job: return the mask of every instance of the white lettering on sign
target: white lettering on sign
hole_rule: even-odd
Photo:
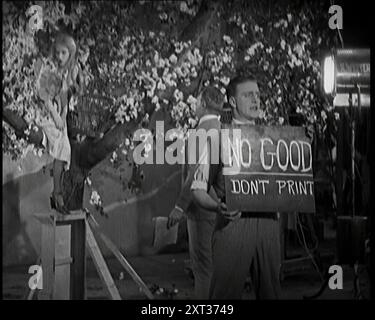
[[[249,180],[244,179],[240,179],[230,178],[231,186],[231,194],[256,195],[260,194],[262,195],[266,195],[266,185],[270,184],[270,180],[258,179]],[[277,191],[279,195],[287,194],[290,195],[305,195],[303,196],[313,195],[314,192],[313,187],[313,181],[303,180],[299,181],[288,179],[289,180],[280,179],[276,179],[275,181],[277,185]]]
[[[288,194],[295,195],[313,195],[313,186],[314,182],[312,181],[306,181],[284,180],[276,180],[276,182],[278,186],[278,194],[280,195],[287,191]]]
[[[262,138],[264,139],[260,139],[261,143],[260,156],[261,163],[263,168],[267,171],[272,169],[274,161],[274,159],[271,152],[271,160],[267,162],[270,164],[268,166],[266,163],[264,152],[264,143],[267,142],[271,144],[273,144],[272,140],[269,138]],[[270,155],[270,152],[267,152],[267,156]]]
[[[288,143],[284,139],[279,139],[276,144],[269,138],[260,138],[260,151],[259,156],[262,167],[266,172],[277,168],[284,172],[291,168],[295,172],[301,172],[303,173],[312,170],[312,153],[311,144],[304,141],[297,141],[293,140]],[[229,152],[225,158],[228,159],[229,166],[237,169],[241,167],[250,168],[252,161],[252,151],[251,142],[244,138],[234,140],[228,139],[228,145],[227,152]],[[248,158],[244,157],[247,153]]]
[[[291,141],[289,149],[289,152],[292,156],[292,148],[294,145],[297,150],[298,160],[297,164],[293,163],[293,158],[291,155],[290,160],[290,164],[293,170],[295,171],[299,171],[300,167],[301,160],[301,156],[299,146],[297,142],[295,141]]]
[[[312,159],[312,149],[310,139],[306,137],[306,133],[304,128],[291,127],[287,126],[282,128],[256,126],[248,128],[234,125],[233,131],[221,135],[222,141],[221,155],[224,160],[223,174],[225,178],[225,189],[228,208],[254,212],[267,212],[274,211],[283,212],[289,210],[310,213],[315,212],[314,187]],[[234,131],[239,127],[240,133],[235,136]]]
[[[258,179],[249,181],[245,179],[230,179],[231,183],[231,192],[234,194],[252,195],[256,195],[260,194],[265,195],[266,193],[266,189],[265,184],[269,184],[269,180]]]
[[[252,155],[250,142],[246,139],[241,139],[240,148],[241,161],[241,165],[246,168],[249,168],[251,164],[251,155]],[[247,147],[248,161],[249,162],[245,162],[243,150],[243,146],[245,143]]]
[[[286,171],[287,169],[289,159],[288,148],[287,144],[286,143],[284,140],[280,139],[277,144],[276,153],[277,162],[279,167],[282,171]],[[283,164],[281,163],[280,158],[280,146],[283,145],[284,147],[285,152],[286,156],[285,163]]]

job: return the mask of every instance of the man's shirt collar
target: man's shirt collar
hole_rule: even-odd
[[[216,120],[220,121],[220,115],[208,114],[203,116],[202,116],[199,121],[199,122],[198,126],[199,125],[204,122],[207,121],[215,119]]]
[[[238,120],[234,118],[232,120],[232,124],[241,125],[255,125],[255,120],[248,120],[244,121]]]

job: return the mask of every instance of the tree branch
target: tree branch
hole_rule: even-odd
[[[107,157],[107,155],[114,151],[124,142],[126,138],[138,128],[141,119],[139,116],[139,120],[117,125],[107,133],[100,140],[96,141],[89,141],[83,144],[80,151],[82,156],[80,157],[79,166],[88,169],[92,168]]]

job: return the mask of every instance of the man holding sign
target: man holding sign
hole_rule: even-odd
[[[237,208],[235,203],[229,203],[227,198],[233,191],[238,192],[242,180],[248,183],[242,183],[245,189],[241,191],[246,193],[251,191],[251,182],[245,179],[240,179],[240,182],[230,182],[230,175],[224,175],[224,161],[223,154],[225,147],[222,142],[215,144],[221,146],[220,156],[221,164],[215,172],[211,171],[212,162],[210,158],[213,147],[208,143],[202,160],[196,170],[191,188],[195,201],[201,206],[209,210],[216,210],[218,214],[213,238],[213,274],[210,287],[210,299],[241,299],[242,294],[247,276],[250,270],[257,299],[278,299],[281,291],[279,277],[281,262],[279,231],[279,214],[275,212],[246,212],[241,206]],[[255,125],[255,119],[259,118],[260,106],[259,88],[256,79],[238,77],[231,80],[227,90],[228,100],[233,110],[233,126],[250,127]],[[209,196],[207,191],[213,186],[221,202],[217,202]],[[244,162],[248,165],[252,154],[250,150]],[[258,180],[258,190],[267,187],[265,182],[260,185]],[[246,188],[249,182],[249,189]]]

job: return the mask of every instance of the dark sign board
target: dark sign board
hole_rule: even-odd
[[[305,134],[305,129],[301,127],[282,126],[278,127],[239,125],[232,125],[222,129],[222,156],[224,164],[224,170],[227,207],[231,210],[237,209],[250,212],[294,212],[315,213],[314,185],[312,163],[312,153],[311,142]]]

